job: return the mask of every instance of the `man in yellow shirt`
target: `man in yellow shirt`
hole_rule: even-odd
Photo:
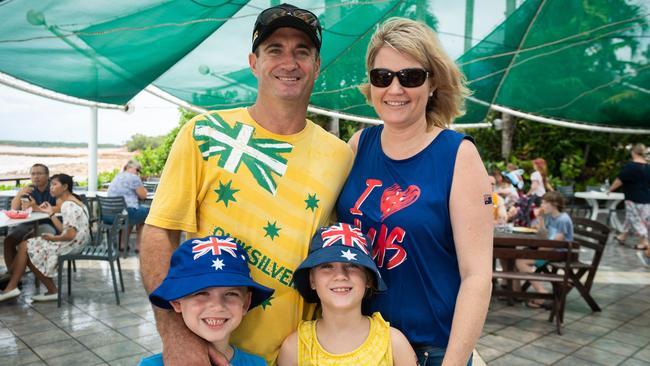
[[[141,251],[141,270],[145,288],[149,293],[158,286],[167,273],[171,254],[179,242],[181,230],[187,232],[188,237],[201,237],[209,235],[229,235],[236,239],[249,253],[252,276],[256,282],[275,289],[274,296],[250,312],[233,336],[233,343],[245,351],[263,356],[270,364],[274,364],[283,339],[295,330],[299,321],[311,316],[312,308],[306,306],[291,282],[293,271],[307,255],[310,238],[319,227],[327,225],[337,197],[352,164],[353,154],[347,145],[306,118],[306,109],[320,65],[321,28],[317,17],[308,11],[284,4],[264,10],[255,23],[252,52],[249,56],[250,67],[258,82],[258,94],[255,104],[247,108],[208,112],[193,119],[181,129],[170,153],[147,221]],[[218,363],[226,362],[222,355],[208,355],[207,344],[188,330],[179,316],[167,310],[155,309],[157,327],[162,339],[165,365],[210,365],[209,358]]]

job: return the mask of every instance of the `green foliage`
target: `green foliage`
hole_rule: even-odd
[[[154,149],[159,146],[160,146],[166,136],[148,136],[141,134],[135,134],[125,143],[129,152],[132,152],[137,150],[141,151],[147,149]]]
[[[340,137],[342,140],[347,142],[352,136],[356,131],[357,131],[364,127],[359,123],[351,121],[345,120],[340,120],[339,125]]]
[[[574,151],[573,153],[566,156],[561,162],[559,168],[560,174],[564,182],[570,182],[575,181],[576,178],[580,176],[585,164],[585,162],[580,151]]]
[[[142,173],[143,176],[158,176],[161,174],[176,137],[182,126],[195,116],[196,116],[196,113],[180,108],[181,116],[178,125],[166,135],[162,137],[162,141],[160,145],[154,148],[150,147],[141,151],[135,158],[143,166]]]
[[[99,173],[97,179],[97,189],[98,189],[102,188],[105,184],[109,184],[119,172],[119,169],[116,168],[116,169]],[[86,184],[87,186],[87,181]]]
[[[357,130],[363,128],[363,124],[360,123],[342,119],[339,119],[339,136],[341,140],[347,142]],[[329,130],[329,125],[331,118],[327,116],[319,115],[308,112],[307,117],[310,120],[319,125],[326,130]]]

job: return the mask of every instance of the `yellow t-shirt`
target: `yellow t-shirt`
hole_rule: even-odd
[[[283,339],[297,329],[298,322],[312,316],[313,306],[306,306],[301,297],[292,287],[292,272],[306,256],[312,235],[319,227],[327,225],[338,195],[352,165],[353,153],[345,143],[309,120],[301,132],[291,135],[278,135],[268,131],[257,124],[244,108],[213,112],[195,117],[180,130],[167,161],[146,224],[168,229],[187,231],[188,237],[201,237],[209,235],[231,235],[249,253],[252,276],[259,283],[275,289],[273,296],[263,304],[251,310],[231,338],[231,342],[245,351],[265,357],[270,364],[274,364]]]
[[[370,319],[370,327],[369,334],[365,341],[354,351],[342,354],[333,354],[325,350],[320,344],[317,338],[316,329],[317,321],[304,321],[299,324],[298,333],[298,364],[302,366],[310,365],[327,366],[356,366],[360,365],[369,366],[393,366],[391,339],[390,338],[390,325],[382,317],[379,312],[375,312]]]

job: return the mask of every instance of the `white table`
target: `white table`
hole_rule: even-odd
[[[10,227],[25,223],[35,222],[44,219],[48,219],[48,214],[44,212],[32,212],[27,218],[23,219],[11,219],[6,216],[4,212],[0,212],[0,228],[5,227]]]
[[[573,196],[580,198],[585,199],[592,209],[590,220],[597,220],[598,214],[602,212],[608,214],[610,227],[611,227],[621,232],[623,226],[615,213],[616,207],[625,198],[623,193],[610,193],[594,191],[590,191],[586,192],[576,192]],[[603,210],[599,206],[599,201],[606,201],[606,206]]]
[[[108,192],[106,191],[98,191],[96,192],[87,192],[86,195],[88,198],[103,197],[103,198],[108,197]],[[154,196],[154,192],[147,192],[147,196],[146,200],[153,200]]]

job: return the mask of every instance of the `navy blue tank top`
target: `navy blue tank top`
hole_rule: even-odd
[[[380,137],[384,126],[376,126],[364,130],[361,134],[353,167],[339,197],[336,208],[339,221],[354,224],[370,237],[373,243],[373,256],[388,287],[387,291],[372,298],[370,307],[372,311],[379,311],[386,320],[405,334],[411,344],[447,347],[456,300],[460,284],[460,278],[449,212],[449,201],[456,156],[460,144],[466,136],[451,130],[442,130],[425,149],[410,158],[402,160],[394,160],[383,154]]]

